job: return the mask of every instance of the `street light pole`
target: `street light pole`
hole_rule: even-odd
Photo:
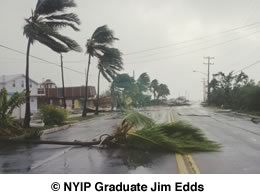
[[[193,70],[193,72],[199,73],[204,75],[207,76],[207,74],[200,71]]]
[[[202,83],[203,83],[203,102],[206,102],[207,94],[206,84],[206,80],[204,76]],[[207,77],[207,74],[203,72],[199,71],[193,70],[193,72],[202,74],[203,75]]]

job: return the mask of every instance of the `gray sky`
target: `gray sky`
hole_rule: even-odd
[[[125,72],[132,74],[134,69],[137,76],[146,71],[153,80],[155,78],[169,86],[173,97],[186,94],[192,99],[202,99],[202,84],[203,74],[191,72],[195,70],[207,73],[207,67],[203,64],[205,56],[214,56],[215,65],[211,67],[212,73],[220,71],[228,72],[232,70],[239,70],[248,65],[260,60],[260,23],[230,31],[227,30],[248,25],[260,21],[260,1],[255,0],[131,0],[76,0],[78,6],[75,10],[79,15],[82,23],[80,32],[64,31],[64,34],[72,36],[84,47],[87,39],[97,27],[106,24],[114,30],[115,34],[120,40],[115,44],[124,54]],[[27,40],[23,35],[24,18],[30,16],[31,11],[35,6],[38,0],[25,0],[21,1],[13,0],[1,1],[0,13],[1,31],[0,44],[8,46],[25,52]],[[1,74],[16,74],[25,72],[25,56],[0,48],[0,60]],[[44,78],[50,78],[61,86],[60,71],[58,67],[35,60],[31,60],[30,74],[32,78],[39,82]],[[87,59],[83,53],[70,53],[64,55],[65,65],[84,73]],[[37,43],[32,46],[31,54],[59,64],[59,56],[46,47]],[[84,75],[65,70],[66,86],[84,85]],[[252,79],[260,81],[260,63],[244,70]],[[96,62],[94,61],[91,68],[90,84],[96,86],[97,79]],[[102,79],[102,91],[106,90],[108,83]],[[156,49],[145,52],[134,53],[152,48]]]

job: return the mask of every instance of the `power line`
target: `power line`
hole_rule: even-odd
[[[193,41],[202,39],[206,39],[206,37],[210,37],[212,35],[207,35],[209,36],[202,37],[195,39],[188,40],[181,42],[176,43],[167,45],[160,47],[156,47],[151,49],[143,50],[140,52],[136,52],[136,54],[142,53],[154,50],[156,50],[169,47],[171,46],[175,46],[179,45]],[[231,29],[220,32],[221,33],[231,32],[232,31],[244,28],[251,26],[256,26],[252,29],[259,27],[260,26],[257,26],[260,22],[255,22],[257,23],[249,24],[244,26]],[[74,60],[70,61],[64,61],[67,63],[82,63],[86,61],[84,60]],[[142,55],[144,56],[137,57],[137,59],[139,58],[148,57],[161,54],[162,53],[151,53],[153,54]],[[199,42],[197,43],[193,43],[192,46],[194,45],[198,45],[206,43],[204,42]],[[179,49],[177,50],[185,48],[191,45],[186,45],[184,46],[176,49]],[[127,53],[129,54],[124,54],[124,56],[130,56],[134,53]],[[205,42],[209,42],[213,40],[208,40]],[[183,55],[182,53],[180,56]],[[249,35],[251,35],[250,33]],[[238,39],[240,39],[239,37]],[[179,56],[178,54],[177,56]]]
[[[253,1],[252,4],[252,9],[250,13],[246,19],[245,22],[246,24],[249,20],[250,21],[251,18],[254,17],[257,12],[258,8],[259,7],[255,5],[257,1]]]
[[[46,63],[54,65],[58,67],[60,67],[62,66],[58,64],[44,59],[36,56],[30,55],[30,57],[41,61]],[[27,54],[23,52],[9,47],[4,45],[0,44],[0,48],[1,47],[8,50],[24,55],[25,55]],[[66,69],[74,72],[77,73],[85,75],[85,74],[81,72],[68,67],[64,66],[64,69]]]
[[[237,73],[249,68],[251,68],[251,67],[256,65],[260,63],[260,60],[257,60],[257,61],[251,64],[246,66],[241,69],[234,72],[235,73]]]
[[[163,53],[151,53],[153,54],[142,55],[144,56],[135,57],[134,59],[137,59],[148,58],[148,57],[158,55]],[[69,61],[64,61],[67,63],[82,63],[86,61],[84,60],[73,60]],[[172,56],[175,57],[180,56],[191,53],[192,52],[197,50],[192,50],[190,53],[190,51],[175,55]],[[189,45],[185,45],[185,46],[177,48],[176,50],[175,48],[175,52],[177,50],[184,49],[188,46],[191,46]],[[199,42],[197,43],[193,43],[192,46],[198,45],[205,44],[205,42]],[[228,40],[227,42],[229,42],[239,39],[241,39],[241,37],[237,37],[236,39],[231,39],[231,41]],[[211,48],[211,46],[207,47],[199,49],[199,50],[208,49],[206,48]],[[140,62],[145,62],[147,61],[148,62],[153,60],[145,60]],[[248,34],[249,36],[256,33],[257,32],[253,32],[253,33]],[[136,63],[136,60],[135,61],[131,61],[128,63]],[[206,42],[210,42],[213,40],[208,40]],[[260,26],[257,26],[253,28],[255,28]],[[217,47],[218,45],[218,44],[216,45]],[[168,58],[168,56],[165,57]],[[221,43],[220,44],[224,44],[222,43]],[[159,58],[155,59],[156,60]],[[160,57],[159,60],[161,59]],[[245,37],[247,37],[246,35]],[[214,45],[213,47],[215,47]],[[163,57],[162,59],[164,59]],[[138,60],[137,62],[139,62]]]
[[[250,2],[247,2],[248,7],[247,12],[252,13],[252,12],[255,7],[254,8],[255,0],[250,0]],[[247,15],[244,15],[243,19],[241,18],[240,26],[241,25],[245,25],[247,22],[249,15],[250,14],[245,14]]]
[[[260,32],[260,31],[255,31],[255,32],[248,34],[249,35],[239,37],[232,39],[222,42],[209,46],[204,47],[196,49],[182,53],[175,55],[171,55],[159,58],[152,59],[148,60],[138,61],[132,61],[128,63],[144,63],[154,61],[164,60],[165,59],[177,57],[185,55],[194,53],[199,51],[208,49],[216,47],[227,44],[234,41],[242,39],[246,37],[248,37],[252,35]]]
[[[179,42],[166,45],[152,48],[148,49],[147,49],[136,51],[131,52],[124,54],[125,56],[138,54],[150,51],[166,48],[178,45],[183,44],[190,42],[199,40],[204,39],[206,39],[208,37],[214,36],[214,35],[226,33],[234,31],[241,29],[250,27],[251,26],[259,25],[260,22],[257,22],[250,24],[238,27],[237,27],[227,30],[215,33],[214,33],[210,35],[205,36],[196,38],[194,39],[187,40]]]
[[[185,45],[181,47],[175,48],[174,51],[177,51],[185,49],[188,47],[192,46],[196,46],[206,44],[211,42],[219,38],[216,38],[212,39],[206,40],[202,42],[192,43],[189,45]],[[139,56],[134,58],[135,59],[141,59],[146,58],[152,56],[163,54],[165,53],[159,52],[156,53],[151,53],[144,55]],[[130,55],[130,57],[135,57],[132,55]],[[129,59],[128,57],[127,60]]]

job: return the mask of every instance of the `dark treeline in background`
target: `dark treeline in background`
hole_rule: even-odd
[[[250,80],[247,74],[243,72],[236,74],[233,72],[228,73],[227,75],[222,72],[218,72],[220,73],[214,74],[212,81],[210,83],[210,93],[209,104],[212,105],[219,106],[225,108],[229,108],[235,110],[247,111],[258,112],[260,111],[260,83],[256,84],[254,80]]]

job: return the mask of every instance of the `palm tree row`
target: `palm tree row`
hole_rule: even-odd
[[[86,77],[86,85],[84,103],[82,115],[82,117],[86,117],[87,113],[87,109],[88,89],[89,73],[91,62],[91,58],[95,57],[96,58],[98,59],[98,71],[99,69],[98,78],[98,82],[97,101],[100,101],[99,100],[99,92],[100,78],[100,74],[102,74],[105,78],[107,81],[111,82],[110,78],[114,78],[118,71],[122,70],[122,59],[120,51],[118,49],[111,47],[116,40],[118,40],[119,39],[114,36],[114,32],[105,25],[100,27],[99,27],[95,30],[90,39],[87,40],[87,41],[86,47],[89,60],[88,58],[88,63]],[[96,110],[96,114],[98,114],[98,102],[97,103]]]
[[[28,38],[26,58],[26,104],[24,124],[25,129],[30,127],[30,117],[31,113],[30,108],[30,98],[29,75],[29,61],[31,45],[36,42],[38,42],[48,47],[59,54],[61,63],[62,91],[62,103],[64,108],[66,108],[63,63],[63,54],[72,51],[81,52],[82,50],[78,43],[74,40],[61,34],[59,30],[65,27],[69,27],[75,31],[79,31],[80,20],[77,14],[73,13],[68,13],[67,9],[76,7],[74,0],[38,0],[36,7],[29,18],[25,19],[26,23],[24,27],[24,35]],[[114,78],[118,71],[122,70],[122,60],[120,50],[111,47],[115,40],[118,40],[114,35],[113,31],[106,26],[102,26],[97,28],[91,37],[87,42],[86,46],[87,50],[86,52],[89,56],[87,69],[85,93],[84,106],[82,116],[85,117],[87,113],[88,85],[89,75],[89,71],[92,57],[96,57],[98,60],[98,92],[97,98],[99,98],[100,75],[102,74],[106,80],[110,81]],[[96,108],[96,113],[98,113],[98,104]]]
[[[152,80],[152,81],[150,85],[150,90],[153,94],[154,100],[159,100],[159,98],[168,96],[169,94],[170,96],[170,91],[167,85],[165,84],[159,84],[158,80],[156,79]]]

